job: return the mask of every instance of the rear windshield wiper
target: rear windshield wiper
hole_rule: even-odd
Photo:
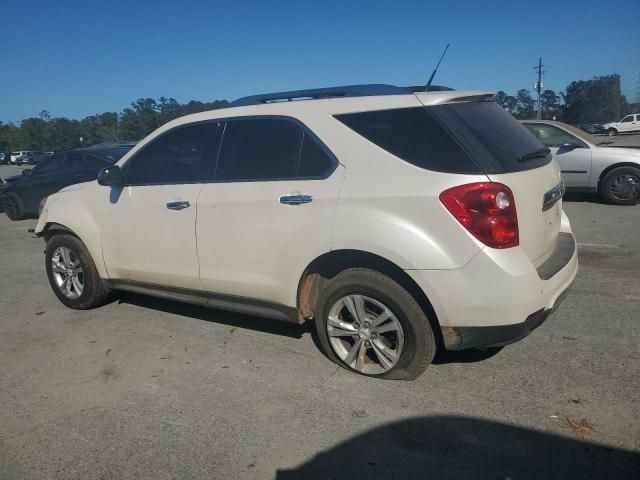
[[[527,154],[517,157],[517,161],[523,162],[526,161],[538,158],[545,158],[551,151],[548,147],[543,147]]]

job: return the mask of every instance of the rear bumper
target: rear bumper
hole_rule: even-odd
[[[541,265],[536,268],[524,252],[517,248],[502,250],[485,248],[464,267],[456,270],[410,270],[406,271],[423,290],[432,303],[440,324],[445,348],[449,350],[459,350],[477,347],[501,346],[518,341],[542,324],[564,299],[577,273],[578,263],[575,239],[569,230],[560,235],[554,253]]]
[[[444,343],[447,350],[461,350],[480,347],[498,347],[514,343],[524,338],[543,323],[565,298],[568,291],[568,287],[558,298],[551,309],[542,309],[530,315],[524,322],[516,324],[498,326],[476,327],[443,327],[442,331]]]

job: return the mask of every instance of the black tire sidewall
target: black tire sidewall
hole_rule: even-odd
[[[64,234],[54,235],[47,243],[45,258],[45,263],[47,275],[51,287],[54,293],[63,304],[70,308],[82,310],[92,308],[105,301],[106,295],[105,290],[94,263],[85,245],[75,236]],[[53,275],[51,259],[56,249],[61,246],[69,248],[79,260],[83,269],[84,281],[84,289],[82,294],[76,299],[70,299],[63,294],[56,284]]]
[[[609,192],[609,184],[615,176],[626,173],[632,174],[640,178],[640,170],[633,167],[619,167],[609,171],[602,181],[601,186],[600,193],[603,199],[608,203],[619,205],[636,205],[640,200],[640,196],[632,200],[620,200],[611,196]]]
[[[10,220],[14,221],[18,221],[24,219],[24,207],[22,202],[20,198],[17,194],[11,192],[6,194],[5,201],[6,202],[6,199],[10,199],[15,205],[16,211],[11,214],[9,212],[11,211],[6,209],[6,203],[5,204],[5,210],[7,215]]]
[[[376,271],[365,269],[351,269],[343,272],[328,282],[319,296],[315,316],[315,324],[318,338],[326,354],[332,361],[349,370],[365,376],[376,378],[411,380],[419,376],[433,359],[436,348],[436,341],[428,319],[421,307],[405,289],[392,279]],[[379,375],[368,375],[354,370],[342,362],[333,350],[329,340],[326,323],[330,309],[339,299],[350,294],[361,294],[379,301],[388,307],[392,311],[403,327],[405,336],[405,344],[399,360],[395,367],[389,371]]]

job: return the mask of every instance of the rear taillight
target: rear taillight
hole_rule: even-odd
[[[491,182],[482,182],[463,185],[451,188],[441,193],[439,197],[444,206],[465,228],[479,240],[488,246],[501,249],[519,246],[518,223],[516,209],[512,191],[503,184]]]

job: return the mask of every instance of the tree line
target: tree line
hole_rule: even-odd
[[[24,119],[18,124],[0,122],[0,151],[38,150],[43,151],[58,151],[92,145],[99,143],[140,140],[160,126],[169,121],[184,115],[222,108],[229,106],[227,100],[216,100],[212,102],[203,102],[194,100],[181,104],[173,98],[161,97],[157,100],[150,98],[139,99],[120,112],[106,112],[89,116],[79,120],[70,119],[63,117],[52,118],[48,111],[44,110],[36,117]],[[82,136],[83,142],[79,142]]]
[[[160,97],[159,99],[141,98],[120,112],[107,112],[89,116],[79,120],[57,117],[53,118],[45,109],[36,117],[23,119],[19,125],[0,122],[0,151],[34,150],[57,151],[108,142],[140,140],[166,122],[184,115],[226,107],[230,104],[225,100],[216,100],[212,102],[202,102],[194,100],[181,104],[173,98]],[[619,75],[614,74],[583,81],[574,81],[561,93],[548,89],[541,93],[542,119],[556,119],[571,124],[602,123],[619,120],[624,114],[640,112],[640,104],[629,104],[621,92]],[[496,102],[520,119],[536,119],[536,101],[529,90],[521,89],[512,96],[500,90],[496,95]]]
[[[640,103],[630,104],[621,92],[620,81],[620,76],[616,74],[591,78],[585,81],[581,80],[571,82],[563,92],[557,93],[553,90],[548,89],[541,92],[541,102],[542,118],[547,120],[554,119],[575,125],[594,123],[604,123],[620,120],[625,114],[640,112]],[[517,119],[535,119],[537,114],[537,101],[527,89],[521,89],[514,95],[509,95],[503,91],[499,91],[496,95],[496,102],[513,114]]]

